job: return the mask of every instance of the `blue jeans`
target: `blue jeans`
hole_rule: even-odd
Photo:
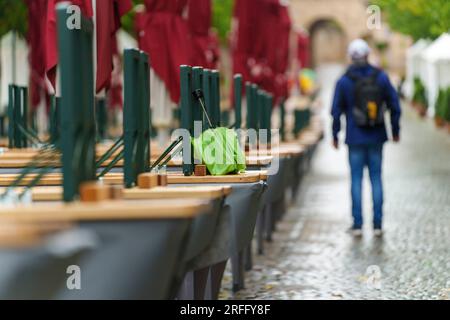
[[[363,224],[362,211],[362,182],[364,169],[367,165],[372,187],[373,209],[374,213],[373,220],[373,224],[374,228],[382,228],[383,208],[383,197],[382,174],[382,158],[383,144],[377,144],[375,145],[349,145],[349,159],[351,171],[351,188],[352,202],[353,228],[361,228]]]

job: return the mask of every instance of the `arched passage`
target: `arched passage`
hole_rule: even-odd
[[[309,29],[311,44],[311,58],[312,66],[315,67],[322,64],[331,63],[344,63],[346,56],[346,49],[347,37],[342,27],[333,19],[320,19],[312,23]]]

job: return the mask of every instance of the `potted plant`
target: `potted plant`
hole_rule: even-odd
[[[435,105],[436,110],[434,119],[436,127],[441,128],[445,125],[445,116],[447,100],[447,90],[443,89],[440,89],[439,92],[438,98]]]
[[[444,106],[443,117],[446,122],[448,132],[450,135],[450,87],[448,87],[446,93],[447,91],[446,98],[446,102]]]
[[[426,96],[426,90],[420,78],[416,77],[414,80],[414,93],[412,99],[412,103],[414,107],[418,110],[419,114],[421,117],[425,117],[427,111],[428,105],[427,99]]]

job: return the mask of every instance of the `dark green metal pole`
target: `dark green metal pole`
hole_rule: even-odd
[[[51,96],[50,109],[50,143],[55,144],[60,143],[58,142],[60,135],[60,117],[61,99],[60,97],[56,97],[53,95]]]
[[[203,84],[203,69],[200,67],[193,67],[192,70],[192,92],[196,90],[202,90]],[[202,108],[198,100],[192,98],[192,94],[191,93],[190,97],[192,101],[193,110],[192,111],[193,122],[196,123],[200,122],[203,127],[203,122],[204,116]],[[198,133],[194,133],[195,138],[199,137],[200,132],[196,132]],[[207,128],[202,127],[202,131],[203,131]]]
[[[246,85],[246,100],[247,106],[246,121],[246,125],[247,129],[252,129],[254,126],[253,116],[254,114],[254,107],[253,90],[251,82],[247,82]]]
[[[94,109],[95,102],[94,95],[93,48],[93,22],[82,16],[80,29],[69,29],[66,23],[70,16],[67,11],[68,3],[62,3],[57,6],[57,23],[59,62],[62,98],[60,112],[62,164],[64,194],[63,198],[65,202],[73,201],[79,193],[79,187],[82,182],[96,180],[95,156],[96,132]]]
[[[138,156],[138,170],[137,174],[139,174],[150,171],[150,140],[151,132],[150,95],[150,66],[147,54],[141,51],[139,63],[139,83],[141,83],[141,91],[142,89],[141,98],[142,100],[140,105],[138,117],[139,124],[138,128],[139,132],[139,148],[137,158]],[[137,176],[136,181],[137,183]]]
[[[266,93],[263,89],[259,89],[256,91],[257,109],[256,107],[257,113],[257,118],[258,126],[257,124],[258,130],[263,129],[267,130],[266,117],[266,111],[265,113],[266,105]],[[258,141],[259,143],[263,142],[259,139],[261,139],[260,132],[258,132]]]
[[[212,78],[211,75],[211,71],[207,69],[206,68],[203,72],[203,90],[205,105],[209,115],[212,115],[213,109],[213,94],[211,88],[211,82]],[[207,129],[211,129],[209,123],[206,118],[207,117],[204,117],[203,126]]]
[[[140,173],[146,172],[150,172],[151,144],[152,120],[150,104],[151,97],[150,86],[150,66],[149,59],[147,54],[141,51],[141,67],[143,87],[141,127],[140,129],[142,140],[143,147],[142,152],[142,161],[140,169]]]
[[[265,102],[264,106],[265,106],[264,110],[265,116],[265,122],[264,124],[267,131],[267,142],[270,147],[272,138],[271,131],[271,121],[273,106],[273,101],[274,99],[272,94],[266,93],[265,96]]]
[[[180,103],[181,115],[181,128],[189,131],[191,138],[193,135],[193,126],[192,103],[192,81],[191,76],[192,72],[192,68],[188,66],[184,65],[180,67],[180,71],[181,99]],[[183,152],[183,172],[185,176],[190,176],[193,174],[194,170],[193,154],[192,150],[191,141],[184,141],[187,139],[183,139],[184,150],[190,146],[191,153]]]
[[[249,129],[251,129],[258,130],[259,126],[258,127],[259,121],[259,101],[260,103],[258,96],[258,87],[256,84],[252,84],[251,87],[251,108],[249,114],[248,112],[248,116],[250,119],[250,124]]]
[[[125,66],[124,72],[125,94],[123,131],[124,133],[124,181],[125,187],[130,188],[136,185],[139,174],[149,171],[150,163],[150,91],[149,68],[148,55],[135,49],[127,49],[124,54]]]
[[[5,136],[5,115],[3,114],[1,115],[0,116],[0,136],[3,137]]]
[[[18,86],[14,86],[14,105],[13,110],[14,116],[13,114],[14,136],[14,147],[17,148],[22,148],[23,144],[22,132],[19,130],[17,126],[22,124],[21,106],[22,106],[20,89]]]
[[[210,115],[213,126],[218,127],[220,127],[221,123],[221,119],[220,98],[221,100],[220,93],[220,75],[219,71],[215,70],[214,69],[211,73],[211,87],[212,99],[211,103],[212,105]]]
[[[14,89],[15,85],[9,85],[8,88],[9,99],[8,102],[8,132],[9,148],[14,148],[15,145],[14,140],[15,135],[14,118],[14,107],[15,103],[14,98],[15,98]]]
[[[137,136],[137,116],[134,112],[138,109],[139,93],[137,79],[137,62],[139,59],[139,51],[134,49],[129,49],[124,51],[124,98],[123,121],[124,147],[124,183],[126,188],[133,188],[136,182],[135,179],[136,165],[133,161],[133,156],[135,148]]]
[[[242,126],[242,75],[238,74],[234,76],[234,100],[235,122],[235,129],[240,129]]]
[[[20,88],[21,94],[22,107],[21,114],[21,121],[22,119],[21,124],[25,131],[29,131],[28,118],[28,88],[26,87],[22,87]],[[22,147],[26,148],[28,145],[28,139],[23,133],[22,135]]]
[[[103,140],[106,138],[107,120],[107,119],[106,98],[97,98],[96,101],[96,114],[97,132],[99,140]]]
[[[257,124],[258,129],[262,129],[262,128],[266,129],[266,95],[267,93],[263,90],[258,88],[257,93],[257,116],[258,126]]]
[[[286,116],[285,103],[285,99],[283,98],[280,104],[280,133],[281,141],[286,141],[285,126]]]

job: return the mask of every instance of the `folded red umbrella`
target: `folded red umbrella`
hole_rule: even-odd
[[[121,17],[131,10],[132,6],[131,0],[100,0],[96,2],[96,17],[97,39],[97,64],[96,87],[96,91],[97,93],[104,89],[109,89],[111,84],[111,74],[113,70],[113,62],[115,35],[121,25],[120,20]]]
[[[257,84],[265,90],[274,94],[276,98],[282,97],[287,95],[287,88],[286,73],[288,65],[289,55],[289,41],[291,26],[291,22],[288,10],[288,7],[280,4],[279,0],[236,0],[234,15],[237,22],[237,30],[235,31],[232,48],[233,54],[233,69],[235,73],[240,73],[244,76],[244,81],[250,81]]]
[[[274,84],[275,84],[275,98],[278,99],[286,98],[288,95],[288,91],[287,78],[286,74],[289,64],[290,38],[290,34],[292,26],[288,8],[287,6],[279,5],[277,23],[276,32],[274,32],[273,37],[275,39],[276,57],[274,64],[275,73],[276,73]]]
[[[41,37],[45,34],[46,24],[47,0],[26,0],[26,4],[28,8],[28,26],[27,41],[30,49],[29,54],[30,76],[30,86],[31,108],[34,109],[38,106],[44,93],[46,93],[45,74],[45,43]]]
[[[235,7],[235,15],[238,25],[233,51],[234,72],[243,74],[245,81],[250,81],[259,85],[268,91],[273,92],[273,82],[274,70],[270,63],[276,59],[274,56],[276,51],[273,38],[274,34],[273,30],[279,4],[277,0],[237,0]]]
[[[257,0],[236,0],[234,7],[233,17],[236,23],[236,29],[233,29],[231,51],[232,49],[233,71],[234,74],[242,74],[244,81],[251,81],[253,80],[249,70],[248,60],[253,57],[252,46],[252,42],[257,28],[256,21],[257,23],[257,18],[256,14],[252,14],[252,11],[255,10],[257,4]]]
[[[63,0],[25,0],[28,7],[29,21],[28,41],[30,45],[30,56],[31,76],[30,83],[31,105],[35,108],[39,103],[42,95],[42,91],[46,89],[45,76],[47,76],[54,88],[55,87],[56,67],[58,60],[56,28],[56,15],[55,10],[56,4]],[[96,14],[97,22],[97,92],[103,89],[108,89],[111,82],[111,75],[113,68],[113,58],[115,42],[115,34],[120,27],[120,18],[133,7],[131,0],[98,0]],[[93,11],[91,0],[73,0],[71,3],[80,7],[81,11],[86,17],[93,17]]]
[[[310,66],[310,43],[309,36],[305,33],[302,32],[298,33],[297,57],[300,64],[302,68],[309,68]]]
[[[216,69],[219,57],[219,45],[217,37],[211,32],[211,19],[212,13],[211,0],[189,0],[188,5],[188,23],[190,35],[189,57],[191,65],[198,66],[210,69]]]
[[[119,109],[123,108],[123,100],[122,69],[122,63],[119,52],[118,47],[117,40],[117,36],[115,36],[113,42],[113,69],[111,74],[111,78],[110,87],[107,93],[108,104],[107,104],[110,109]]]
[[[146,12],[141,13],[136,16],[136,27],[138,35],[139,48],[149,54],[152,67],[155,72],[162,80],[165,84],[170,94],[171,99],[174,103],[178,103],[180,98],[180,87],[179,66],[185,64],[190,64],[188,48],[189,43],[187,22],[181,17],[188,0],[145,0]]]

